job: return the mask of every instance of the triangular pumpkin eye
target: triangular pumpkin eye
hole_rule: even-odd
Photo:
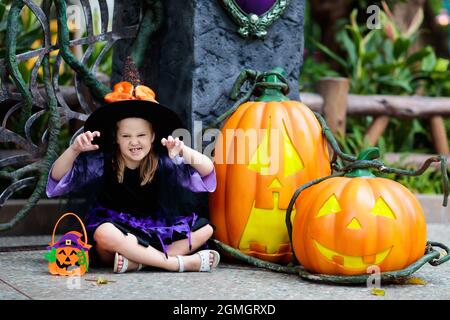
[[[270,173],[271,160],[269,142],[271,139],[270,135],[271,131],[269,121],[261,143],[257,148],[255,152],[252,156],[248,166],[249,169],[257,172],[263,175],[269,175]],[[288,134],[284,120],[283,121],[283,133],[282,131],[284,148],[284,176],[286,177],[296,173],[304,169],[303,161],[295,148]]]
[[[337,199],[335,195],[333,194],[323,205],[319,211],[319,212],[316,217],[321,217],[326,215],[333,214],[340,212],[342,210]]]
[[[286,177],[296,173],[304,169],[304,165],[302,160],[300,156],[294,146],[288,134],[286,126],[283,120],[283,130],[284,152],[284,176]]]
[[[261,174],[262,175],[268,175],[267,172],[270,172],[270,163],[269,144],[270,136],[269,138],[270,124],[269,122],[268,128],[265,132],[263,139],[261,143],[257,148],[250,161],[248,165],[248,168]]]
[[[379,197],[376,202],[371,212],[373,214],[378,216],[382,216],[393,219],[397,219],[395,215],[388,205],[384,200],[382,197]]]

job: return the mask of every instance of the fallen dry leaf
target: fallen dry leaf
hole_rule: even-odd
[[[107,284],[108,284],[109,281],[106,279],[102,277],[98,277],[96,282],[98,285]]]
[[[419,285],[426,285],[427,283],[427,282],[419,278],[415,277],[411,278],[409,278],[406,282],[406,284]]]
[[[376,288],[372,288],[371,293],[372,295],[381,296],[385,296],[385,291],[382,289]]]
[[[111,283],[113,283],[117,281],[107,280],[107,279],[100,276],[98,277],[96,278],[98,279],[84,279],[87,281],[95,282],[95,285],[101,285]]]

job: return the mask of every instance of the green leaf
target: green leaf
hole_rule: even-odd
[[[373,29],[375,30],[372,30],[365,35],[362,40],[362,45],[367,48],[372,40],[372,38],[373,40],[378,33],[379,33],[377,29]]]
[[[408,66],[416,62],[420,61],[430,54],[431,54],[433,50],[429,47],[425,47],[415,52],[409,56],[406,60],[406,65],[408,65]]]
[[[357,22],[357,17],[358,11],[357,9],[353,9],[350,15],[351,27],[356,33],[360,34],[359,28]]]
[[[445,72],[448,68],[449,63],[450,61],[447,59],[442,58],[438,58],[435,64],[433,71],[441,72]]]
[[[398,37],[394,44],[394,55],[395,59],[399,59],[401,56],[405,56],[407,53],[409,46],[410,48],[411,42],[409,39]]]
[[[356,54],[357,56],[363,53],[364,53],[365,49],[361,45],[362,38],[361,35],[358,30],[353,29],[351,26],[346,26],[346,31],[347,29],[350,33],[352,37],[354,45],[356,50]]]
[[[379,80],[384,84],[393,87],[397,87],[402,89],[406,91],[407,93],[411,93],[413,91],[410,85],[409,81],[405,80],[392,79],[389,79],[385,80]]]
[[[387,16],[385,12],[381,11],[380,12],[380,17],[381,25],[383,26],[384,34],[385,32],[387,38],[393,41],[399,37],[399,31],[393,20],[389,17]]]
[[[367,52],[364,56],[363,54],[362,61],[363,65],[365,65],[371,63],[373,61],[374,61],[378,54],[377,52]]]
[[[320,43],[317,41],[311,38],[309,38],[310,40],[316,47],[327,55],[334,60],[340,64],[345,68],[348,69],[348,65],[347,62],[338,56],[325,46]]]
[[[48,250],[44,255],[44,258],[51,263],[52,263],[56,261],[56,248],[52,248],[49,252]]]
[[[356,64],[357,57],[357,53],[355,45],[350,38],[345,29],[337,34],[337,40],[340,41],[347,53],[351,64]]]
[[[373,68],[374,71],[384,75],[386,74],[390,74],[401,64],[397,63],[387,63],[389,64],[385,64],[377,66]]]
[[[385,55],[385,61],[388,63],[393,63],[395,59],[394,60],[393,47],[393,42],[387,40],[383,42],[383,46]]]
[[[436,63],[436,56],[434,52],[435,51],[431,51],[429,55],[428,55],[422,60],[421,69],[421,70],[426,71],[432,71]]]

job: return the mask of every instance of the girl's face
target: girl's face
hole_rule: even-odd
[[[125,161],[126,166],[131,169],[136,169],[139,165],[141,160],[147,156],[151,149],[152,143],[155,137],[154,133],[149,122],[140,118],[127,118],[117,122],[117,138],[116,142],[118,143],[120,151]]]

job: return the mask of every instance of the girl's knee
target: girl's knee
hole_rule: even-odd
[[[210,224],[208,224],[197,230],[197,231],[200,235],[202,239],[207,240],[213,235],[214,230]]]
[[[97,244],[101,247],[104,248],[108,248],[115,247],[116,244],[121,240],[120,237],[124,237],[123,236],[122,232],[118,229],[111,223],[103,223],[98,227],[94,233],[94,239]]]

